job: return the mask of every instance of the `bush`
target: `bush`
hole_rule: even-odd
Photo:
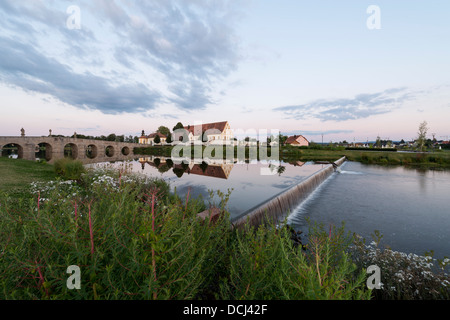
[[[55,173],[62,177],[63,179],[70,180],[78,180],[81,178],[81,174],[85,172],[85,169],[82,162],[78,160],[74,160],[67,158],[63,158],[55,161],[54,166]]]
[[[402,164],[401,163],[401,160],[399,158],[395,157],[388,157],[389,164],[398,165]]]
[[[325,231],[322,226],[314,227],[309,236],[305,252],[301,246],[294,246],[291,239],[291,234],[287,227],[279,229],[274,226],[262,226],[248,230],[236,232],[231,245],[229,267],[230,271],[229,280],[221,286],[221,298],[229,300],[246,299],[251,300],[280,299],[284,300],[325,299],[370,299],[371,292],[365,286],[365,272],[358,270],[345,251],[349,239],[343,233],[343,229],[332,229]]]
[[[450,265],[450,261],[447,257],[442,260],[437,260],[438,267],[434,266],[435,262],[432,253],[421,256],[394,251],[389,248],[380,249],[380,243],[382,236],[378,231],[375,231],[374,240],[368,245],[365,244],[365,240],[360,238],[356,240],[353,249],[353,260],[357,263],[359,267],[366,268],[371,265],[375,265],[379,267],[381,271],[381,289],[374,291],[374,298],[384,300],[438,300],[446,300],[450,299],[450,276],[446,273],[446,269]]]
[[[38,193],[38,199],[15,204],[14,213],[8,211],[13,198],[0,198],[0,299],[178,299],[194,299],[216,280],[216,266],[220,266],[224,249],[223,241],[229,229],[228,218],[226,214],[213,225],[199,223],[196,214],[205,208],[202,202],[191,200],[186,205],[177,198],[166,195],[168,185],[156,180],[145,179],[145,183],[141,180],[126,176],[113,177],[105,175],[92,174],[84,179],[93,179],[92,186],[85,194],[73,188],[66,188],[67,182],[60,182]],[[81,290],[69,290],[65,284],[69,276],[66,271],[71,264],[81,268]]]

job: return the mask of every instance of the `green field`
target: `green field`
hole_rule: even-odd
[[[53,180],[57,177],[54,171],[53,165],[20,159],[11,159],[4,157],[0,157],[0,191],[5,192],[14,197],[23,194],[32,181],[48,181]]]

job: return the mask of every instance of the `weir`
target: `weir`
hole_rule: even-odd
[[[310,176],[298,184],[284,191],[258,206],[249,210],[238,217],[231,221],[234,228],[240,228],[247,224],[254,226],[257,226],[266,222],[277,222],[283,216],[287,214],[299,205],[304,200],[345,161],[345,156],[334,162],[331,162],[325,167]]]

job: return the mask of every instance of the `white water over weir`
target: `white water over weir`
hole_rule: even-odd
[[[343,157],[333,163],[331,163],[298,184],[281,193],[258,206],[244,213],[232,221],[233,226],[236,228],[242,227],[246,224],[256,226],[268,221],[276,222],[295,208],[304,200],[324,181],[345,161],[345,157]]]

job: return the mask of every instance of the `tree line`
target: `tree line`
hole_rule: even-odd
[[[70,138],[89,139],[93,140],[112,141],[119,142],[138,143],[139,141],[139,137],[130,135],[129,136],[121,135],[117,135],[113,133],[110,134],[106,136],[105,135],[95,136],[79,134],[75,134],[69,137],[72,137]]]

